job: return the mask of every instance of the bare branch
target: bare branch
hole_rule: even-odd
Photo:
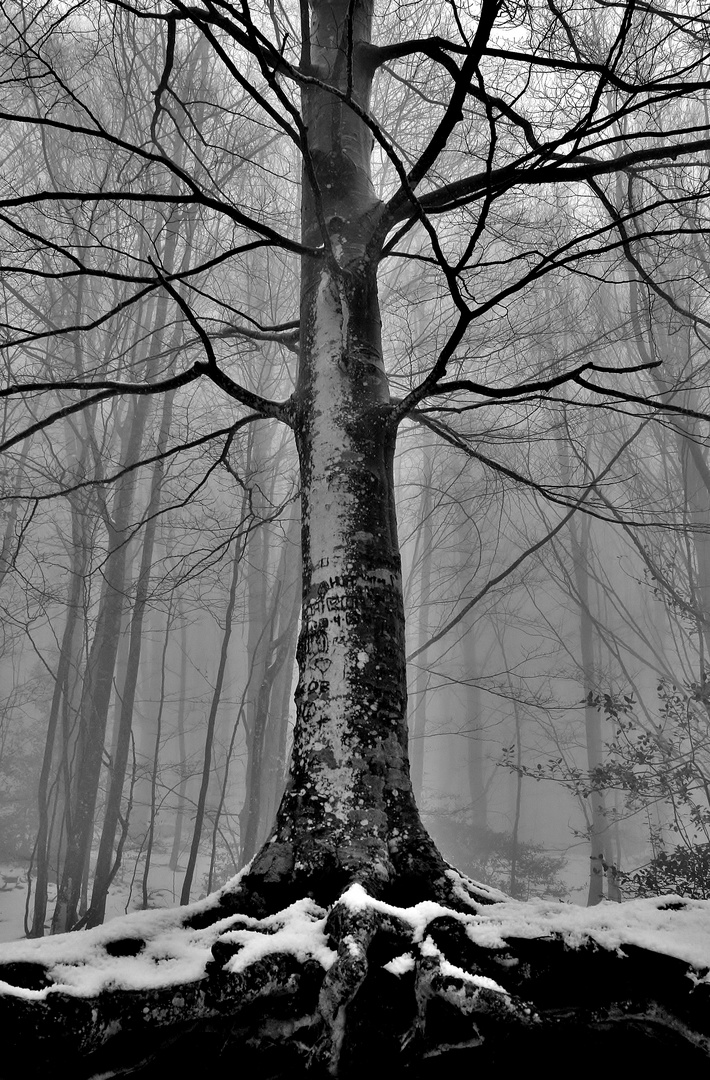
[[[589,511],[584,505],[588,498],[610,471],[625,450],[637,437],[648,422],[644,421],[637,428],[621,445],[601,472],[586,485],[583,492],[557,524],[550,529],[545,535],[528,548],[499,574],[489,579],[476,595],[461,608],[454,617],[422,646],[408,655],[407,660],[411,661],[432,645],[438,642],[472,610],[489,591],[512,574],[521,564],[551,541],[567,524],[579,510]]]
[[[182,296],[167,280],[163,279],[160,271],[156,264],[152,263],[157,274],[161,277],[165,288],[173,298],[200,339],[208,360],[200,366],[201,373],[205,374],[217,385],[233,398],[265,417],[269,416],[287,422],[286,416],[285,403],[278,403],[262,397],[234,381],[219,368],[213,346],[208,335]]]
[[[4,452],[24,439],[51,426],[59,420],[84,410],[105,400],[124,395],[141,395],[162,393],[187,385],[206,374],[206,364],[197,362],[190,368],[168,379],[153,383],[124,383],[113,381],[96,382],[86,381],[76,381],[44,383],[16,384],[0,390],[0,397],[4,397],[35,392],[46,392],[50,390],[94,390],[99,386],[105,387],[101,391],[72,404],[55,410],[39,421],[0,443],[0,452]]]

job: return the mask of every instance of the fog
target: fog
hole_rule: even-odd
[[[397,469],[408,622],[412,770],[425,821],[450,861],[474,877],[520,897],[557,897],[577,903],[637,895],[646,880],[638,875],[660,851],[689,853],[707,840],[703,609],[680,598],[700,595],[705,533],[686,528],[695,502],[707,513],[684,443],[674,432],[641,432],[619,457],[610,511],[600,499],[592,515],[560,513],[532,491],[432,443],[415,429],[403,439]],[[5,522],[1,833],[3,872],[20,878],[0,899],[8,936],[39,930],[32,920],[38,909],[51,929],[57,887],[66,857],[71,802],[85,778],[77,769],[85,724],[101,727],[96,704],[81,699],[86,679],[110,665],[100,765],[83,873],[86,909],[103,894],[107,914],[201,897],[236,872],[265,838],[285,782],[293,711],[299,584],[298,506],[293,448],[255,424],[241,447],[249,468],[241,475],[215,453],[207,471],[202,453],[159,476],[160,509],[156,511],[155,464],[138,472],[118,546],[107,552],[107,527],[121,494],[96,485],[47,501],[10,500]],[[535,446],[541,469],[575,469],[578,475],[597,470],[627,432],[623,430],[569,432],[562,405]],[[131,413],[116,407],[53,449],[53,466],[76,464],[99,428],[119,463],[120,433],[131,429]],[[122,729],[126,755],[108,867],[97,880],[97,860],[108,831]],[[621,502],[633,514],[652,505],[657,522],[615,524],[612,513]],[[495,450],[503,465],[516,455],[503,440]],[[25,451],[25,476],[36,476],[40,465]],[[27,902],[25,927],[16,919],[20,891]],[[46,891],[46,910],[36,907],[38,890]]]

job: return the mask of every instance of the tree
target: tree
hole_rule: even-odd
[[[616,175],[670,161],[683,175],[700,222],[704,212],[703,156],[710,146],[702,99],[706,91],[703,15],[652,8],[509,6],[497,1],[410,10],[413,36],[403,40],[397,9],[377,13],[378,43],[372,43],[373,10],[368,0],[315,0],[297,13],[286,5],[99,0],[73,5],[5,5],[7,105],[0,112],[7,140],[37,140],[54,128],[70,134],[79,157],[108,159],[106,178],[98,185],[87,170],[61,191],[44,176],[4,190],[0,204],[9,275],[48,273],[60,283],[99,273],[64,243],[62,205],[111,205],[129,221],[136,208],[194,207],[203,233],[221,238],[221,252],[177,271],[163,264],[159,249],[131,255],[132,270],[100,269],[102,279],[127,282],[137,303],[145,295],[166,295],[195,342],[159,375],[146,365],[135,380],[117,377],[110,363],[93,377],[38,381],[22,368],[22,348],[47,332],[9,321],[5,343],[15,366],[4,396],[33,404],[4,449],[69,415],[117,396],[159,394],[210,380],[236,403],[224,449],[238,448],[241,428],[267,417],[292,430],[300,465],[303,567],[295,730],[288,783],[270,836],[241,877],[207,905],[181,916],[185,930],[214,934],[209,994],[196,983],[124,996],[102,992],[86,1014],[56,995],[39,1005],[48,1042],[56,1036],[87,1052],[123,1029],[126,1053],[147,1053],[158,1016],[164,1028],[227,1016],[237,1035],[269,996],[282,1003],[259,1030],[260,1044],[338,1076],[358,1069],[374,1045],[383,1060],[421,1059],[491,1034],[500,1061],[508,1051],[494,1032],[552,1030],[540,1017],[555,1010],[554,993],[533,991],[530,964],[585,986],[570,1006],[576,1028],[590,988],[610,1023],[631,1014],[645,1036],[657,1025],[694,1035],[704,1024],[682,983],[657,960],[649,1005],[647,957],[593,961],[601,980],[576,978],[593,960],[583,951],[568,959],[559,936],[540,952],[518,941],[513,950],[512,997],[500,992],[501,967],[468,939],[462,919],[500,897],[458,875],[446,864],[420,822],[409,776],[403,604],[392,464],[399,425],[419,422],[490,468],[503,468],[477,448],[466,423],[471,410],[533,400],[541,408],[563,383],[602,402],[617,395],[619,364],[588,361],[547,369],[527,360],[516,340],[528,317],[521,297],[539,281],[578,271],[605,274],[605,254],[626,239],[595,205]],[[438,302],[439,352],[404,367],[394,341],[392,365],[385,364],[377,283],[389,259],[418,263]],[[214,928],[242,919],[267,920],[305,897],[327,921],[330,965],[274,951],[242,973],[228,967],[241,944]],[[298,314],[265,323],[234,295],[250,251],[271,246],[299,286]],[[292,347],[298,330],[298,362],[291,396],[279,402],[255,390],[249,366],[229,351],[234,337]],[[408,990],[383,1010],[382,958],[407,957],[417,933],[394,905],[442,904],[452,913],[430,923],[420,962],[401,962]],[[180,82],[181,63],[198,41],[209,49],[215,68],[209,125],[196,122],[197,102]],[[516,469],[507,471],[565,509],[549,536],[593,500],[594,487],[613,467],[613,460],[581,491],[559,491]],[[96,71],[117,68],[131,118],[130,134],[120,110],[88,97],[86,81]],[[36,1028],[33,1002],[6,996],[13,1032]],[[143,938],[106,939],[109,955],[140,955]],[[574,235],[561,237],[554,193],[564,191]],[[44,971],[8,964],[6,978],[43,985]],[[79,396],[71,405],[34,411],[57,388]],[[177,130],[190,146],[183,166],[168,149]],[[295,226],[296,159],[302,170],[299,236]],[[682,103],[682,121],[664,125],[666,103]],[[121,320],[126,304],[106,304],[101,321]],[[232,171],[245,162],[253,183],[234,186]],[[446,967],[445,952],[474,975]],[[41,271],[39,254],[50,251],[53,268]],[[503,347],[494,381],[487,369]]]

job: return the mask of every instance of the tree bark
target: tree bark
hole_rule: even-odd
[[[313,247],[326,244],[322,256],[302,259],[299,373],[290,411],[300,462],[302,501],[302,622],[297,652],[296,724],[290,776],[272,835],[254,861],[248,881],[270,908],[269,892],[283,898],[310,895],[331,903],[348,885],[359,881],[373,895],[419,895],[445,885],[446,866],[419,820],[409,774],[403,602],[393,483],[394,427],[390,422],[390,393],[383,363],[377,288],[378,246],[374,239],[380,206],[370,180],[371,135],[368,128],[340,97],[315,84],[303,90],[303,115],[308,130],[311,170],[305,169],[302,211],[302,240]],[[321,82],[351,96],[359,108],[368,109],[372,75],[364,50],[370,40],[370,5],[319,1],[312,5],[310,66]]]

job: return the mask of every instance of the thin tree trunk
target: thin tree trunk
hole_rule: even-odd
[[[172,617],[170,605],[166,617],[166,622],[160,668],[160,690],[152,761],[150,795],[150,808],[145,860],[142,882],[142,907],[146,910],[149,906],[149,880],[155,835],[157,806],[157,789],[162,731],[162,721],[165,699],[166,659],[170,636]]]
[[[79,659],[81,651],[80,635],[85,623],[84,601],[86,593],[85,578],[90,557],[87,526],[93,499],[87,492],[76,492],[69,497],[70,535],[69,587],[66,602],[66,615],[53,691],[38,789],[38,831],[35,847],[37,865],[32,922],[28,927],[28,910],[25,916],[25,931],[32,937],[43,936],[47,912],[48,886],[53,866],[55,879],[59,882],[66,838],[70,832],[72,819],[73,761],[76,749],[77,719],[73,708],[80,664]],[[72,423],[66,422],[64,428],[66,459],[72,462],[77,481],[86,479],[89,454],[88,439],[80,440]],[[82,375],[82,351],[78,335],[73,335],[70,351],[76,376]],[[73,306],[75,318],[80,318],[84,297],[84,283],[80,279]],[[83,418],[88,433],[93,422],[94,409],[88,409]],[[51,358],[48,353],[45,359],[47,370],[51,373]],[[6,569],[6,552],[3,544],[3,570]]]
[[[508,890],[511,896],[518,898],[518,894],[520,887],[518,881],[518,860],[520,852],[520,824],[522,805],[522,783],[523,779],[522,762],[522,724],[520,706],[515,694],[511,673],[511,669],[506,652],[504,636],[504,629],[496,626],[495,633],[498,643],[504,667],[511,700],[513,704],[516,755],[515,766],[516,777],[513,820],[511,831],[511,864]]]
[[[215,811],[212,826],[212,833],[209,868],[207,882],[207,891],[208,895],[213,889],[216,864],[218,838],[221,832],[221,819],[228,790],[231,764],[237,735],[240,727],[240,720],[243,725],[244,713],[243,706],[238,710],[236,718],[233,724],[225,758],[225,763],[219,798]],[[233,868],[235,872],[238,868],[238,857],[235,851],[233,858]]]
[[[115,693],[110,721],[110,733],[107,737],[107,743],[110,747],[108,766],[109,778],[109,788],[116,755],[120,725],[120,717],[124,691],[129,677],[129,665],[130,637],[129,633],[130,619],[129,613],[124,613],[119,639],[114,678]]]
[[[294,655],[287,650],[293,645],[298,616],[298,593],[294,597],[294,601],[283,617],[285,604],[283,583],[288,581],[293,546],[285,542],[282,547],[269,612],[260,624],[260,633],[252,653],[260,678],[250,718],[245,801],[240,819],[241,847],[241,861],[249,860],[265,838],[272,820],[266,813],[270,787],[274,786],[279,765],[278,755],[268,758],[269,735],[284,721],[283,713],[276,704],[278,681],[281,673],[286,672],[290,691],[292,671],[289,661]],[[277,734],[276,745],[281,742]]]
[[[591,778],[603,763],[603,749],[600,713],[595,703],[596,681],[594,674],[593,623],[590,615],[589,578],[587,567],[589,544],[589,520],[585,519],[582,524],[582,539],[578,535],[576,523],[573,518],[569,524],[576,589],[579,604],[581,657],[584,695],[585,739],[588,772]],[[590,872],[587,904],[591,906],[600,902],[604,897],[605,868],[608,862],[605,857],[608,832],[603,792],[594,787],[589,795],[590,811]]]
[[[522,753],[521,726],[518,703],[514,700],[515,732],[516,760],[516,782],[514,816],[511,834],[511,857],[509,887],[509,892],[512,897],[517,897],[519,887],[517,878],[519,846],[519,832],[522,802]]]
[[[153,467],[144,531],[141,560],[129,628],[129,648],[126,674],[114,742],[114,751],[105,812],[97,859],[88,926],[98,925],[103,921],[108,890],[115,870],[110,871],[126,772],[143,638],[143,627],[148,605],[157,524],[165,472],[165,461],[158,457]],[[186,224],[181,216],[170,230],[162,260],[167,269],[173,266],[181,223],[186,228],[185,247],[181,265],[183,271],[189,264],[195,225],[194,216]],[[163,295],[157,305],[149,352],[152,357],[161,356],[168,305],[167,296]],[[175,394],[165,394],[156,451],[157,456],[163,454],[167,447],[171,427]],[[171,348],[177,348],[182,338],[182,328],[179,324],[172,335]]]
[[[298,517],[294,514],[287,528],[285,542],[286,549],[283,564],[284,581],[289,583],[288,588],[293,591],[290,603],[282,602],[278,639],[274,664],[275,672],[269,703],[269,711],[266,735],[265,760],[266,773],[261,813],[262,831],[259,842],[264,839],[273,820],[283,793],[286,775],[286,751],[288,739],[288,725],[292,692],[298,624],[300,613],[300,561],[299,524]]]
[[[185,802],[188,782],[185,730],[187,686],[187,623],[183,612],[178,609],[178,615],[182,618],[180,647],[181,653],[179,683],[179,695],[177,716],[178,762],[180,780],[178,790],[178,798],[175,822],[175,828],[169,866],[173,872],[177,871],[181,852]]]
[[[72,526],[73,540],[68,593],[66,599],[66,615],[49,714],[43,759],[38,788],[38,830],[35,848],[37,874],[34,884],[34,898],[32,923],[24,928],[29,937],[43,937],[47,912],[51,841],[50,800],[50,786],[59,782],[59,776],[56,766],[57,758],[69,750],[67,744],[57,747],[56,741],[62,715],[62,708],[67,696],[70,671],[76,660],[77,639],[81,624],[83,582],[86,565],[86,549],[76,540],[83,526],[72,504]]]
[[[107,720],[124,605],[127,564],[127,532],[132,510],[137,472],[131,471],[118,482],[112,515],[107,520],[108,546],[101,597],[95,632],[88,658],[80,709],[79,750],[71,831],[52,924],[53,934],[70,929],[77,921],[86,856],[91,844]],[[138,460],[151,400],[146,396],[137,400],[122,458],[125,463]]]
[[[576,518],[572,517],[568,525],[577,604],[579,611],[579,626],[582,680],[584,696],[585,744],[588,773],[593,782],[594,775],[603,763],[603,748],[600,713],[596,706],[597,680],[595,676],[594,647],[594,625],[591,615],[588,572],[590,519],[585,517],[581,525],[581,538]],[[590,871],[587,904],[592,907],[604,898],[604,886],[608,829],[603,792],[592,783],[592,789],[588,798],[589,806]],[[557,444],[563,483],[571,485],[571,472],[568,447],[564,441],[566,426],[563,420],[563,433]]]
[[[141,559],[135,596],[129,623],[129,640],[127,666],[114,745],[104,817],[95,870],[91,903],[87,923],[90,928],[103,922],[108,891],[117,867],[112,870],[114,846],[119,819],[129,751],[142,646],[144,621],[147,609],[154,552],[157,520],[165,469],[163,461],[159,460],[154,464],[144,530]],[[167,394],[164,400],[157,452],[162,453],[166,448],[171,424],[174,394]]]
[[[13,467],[15,478],[13,489],[13,497],[5,500],[10,504],[6,511],[6,518],[0,550],[0,588],[9,573],[12,572],[17,545],[17,538],[16,527],[19,507],[20,503],[18,498],[23,486],[29,447],[29,440],[25,439],[22,444],[17,465]]]
[[[472,822],[475,828],[484,830],[488,827],[487,806],[487,791],[484,771],[481,705],[481,693],[476,681],[476,660],[474,631],[470,627],[464,639],[464,650],[467,684],[466,688],[467,764],[468,796],[471,808]]]
[[[419,602],[417,616],[417,633],[418,667],[414,682],[410,750],[412,783],[415,795],[420,801],[423,794],[427,714],[427,690],[429,679],[426,661],[426,652],[419,651],[426,648],[429,640],[429,608],[431,588],[431,574],[433,535],[432,523],[433,497],[432,487],[433,471],[431,463],[427,457],[422,474],[423,492],[421,502],[421,522],[419,530],[420,544],[420,575]]]
[[[243,543],[236,539],[235,545],[231,579],[225,615],[225,622],[217,673],[206,729],[201,784],[197,802],[192,840],[181,895],[181,904],[189,904],[191,888],[198,856],[203,826],[207,796],[212,769],[212,758],[215,727],[227,662],[229,644],[233,625],[233,618],[243,550]]]
[[[252,720],[249,732],[247,779],[245,799],[240,817],[241,851],[241,861],[248,861],[255,852],[258,844],[261,819],[262,797],[266,766],[265,757],[266,735],[269,719],[269,709],[274,682],[278,668],[278,660],[272,660],[267,654],[266,663],[253,705]],[[275,612],[273,609],[264,628],[264,637],[270,640],[273,630]],[[276,591],[274,597],[274,608],[279,604],[280,594]]]
[[[269,571],[269,526],[265,523],[269,513],[270,501],[265,494],[261,472],[270,453],[272,436],[268,425],[257,424],[252,432],[249,459],[249,470],[255,481],[252,487],[251,506],[256,522],[263,522],[251,532],[248,547],[250,566],[247,595],[248,626],[247,651],[249,668],[248,689],[244,703],[244,725],[246,736],[245,796],[240,816],[240,860],[246,862],[254,853],[255,849],[261,775],[264,731],[267,717],[269,691],[267,676],[276,609],[281,585],[280,574],[275,575],[274,595],[270,609],[267,596],[267,578]]]

